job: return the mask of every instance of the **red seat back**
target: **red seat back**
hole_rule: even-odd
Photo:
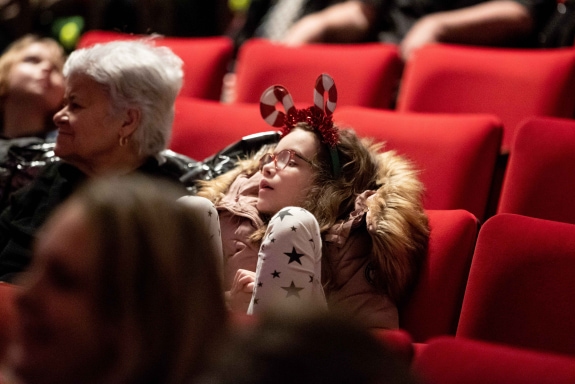
[[[463,210],[427,210],[431,229],[428,254],[420,280],[407,302],[400,310],[400,328],[408,331],[416,342],[424,342],[433,336],[442,335],[455,335],[468,274],[478,229],[478,223],[474,216]]]
[[[406,66],[398,102],[398,110],[402,112],[465,113],[490,113],[501,117],[505,129],[502,146],[505,151],[509,149],[517,126],[525,118],[542,115],[561,117],[575,117],[575,48],[547,49],[516,49],[494,48],[434,44],[423,47]]]
[[[202,160],[216,153],[231,144],[239,140],[244,136],[256,133],[273,130],[262,118],[259,109],[259,105],[249,104],[222,104],[218,102],[180,97],[176,101],[176,110],[171,141],[169,148],[174,151],[188,156],[197,160]]]
[[[510,214],[498,214],[488,220],[481,228],[471,266],[456,336],[508,344],[523,347],[575,355],[575,250],[575,225]]]
[[[15,312],[14,303],[15,287],[10,284],[0,282],[0,361],[1,361],[10,340],[12,330],[13,330],[16,313]]]
[[[233,54],[233,44],[231,39],[223,36],[214,37],[160,37],[156,39],[157,43],[168,47],[183,60],[184,82],[180,96],[201,98],[211,100],[219,100],[222,90],[223,78]],[[108,31],[91,30],[83,34],[78,44],[78,49],[97,43],[102,43],[122,39],[137,39],[145,36]]]
[[[513,213],[550,220],[566,222],[575,224],[575,205],[572,200],[575,195],[575,120],[567,119],[538,117],[526,121],[519,127],[511,151],[507,171],[505,176],[498,209],[498,213]]]
[[[457,338],[442,337],[433,340],[424,348],[413,364],[414,369],[422,379],[422,384],[523,384],[527,383],[548,384],[567,384],[575,382],[575,359],[557,355],[524,350],[501,345]]]
[[[355,44],[311,44],[298,47],[289,47],[272,43],[262,39],[253,39],[246,42],[239,50],[236,70],[237,76],[236,90],[237,102],[250,103],[259,103],[261,93],[271,85],[280,84],[286,87],[291,94],[296,104],[308,106],[313,104],[313,91],[316,79],[322,72],[331,75],[335,81],[338,91],[338,105],[356,105],[381,108],[390,108],[398,86],[403,64],[400,59],[396,45],[375,43]]]
[[[394,112],[355,107],[342,107],[335,111],[335,121],[341,125],[348,125],[354,128],[359,135],[387,142],[386,149],[393,149],[413,160],[418,168],[422,170],[421,178],[426,187],[425,208],[430,209],[466,209],[482,221],[485,215],[497,157],[501,141],[502,129],[498,120],[491,115],[450,115],[428,114],[399,114]]]

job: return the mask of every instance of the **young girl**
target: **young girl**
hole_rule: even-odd
[[[61,105],[64,95],[64,78],[62,72],[65,59],[64,51],[55,40],[32,35],[27,35],[12,43],[0,58],[0,131],[3,138],[34,137],[44,138],[47,132],[56,130],[51,117]]]
[[[44,162],[52,149],[51,145],[44,143],[55,141],[56,129],[51,117],[62,104],[64,93],[64,80],[62,72],[65,59],[63,48],[53,39],[34,35],[26,35],[12,43],[0,57],[0,208],[4,207],[13,193],[30,182],[37,172],[39,163]]]
[[[426,252],[429,232],[427,218],[422,206],[423,187],[410,163],[391,151],[380,152],[381,146],[360,138],[351,130],[340,130],[331,122],[337,99],[335,84],[329,76],[321,75],[316,81],[315,106],[297,111],[287,89],[276,85],[263,92],[261,106],[262,115],[271,125],[282,128],[283,137],[273,150],[240,163],[237,168],[211,181],[203,183],[198,194],[214,202],[219,212],[225,263],[224,281],[229,306],[235,310],[254,314],[273,309],[310,307],[337,309],[371,327],[398,328],[397,304],[402,300],[417,277],[421,262]],[[276,110],[275,105],[281,100],[286,113]],[[328,100],[324,103],[324,93],[328,94]]]

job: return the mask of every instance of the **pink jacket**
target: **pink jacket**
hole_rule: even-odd
[[[331,267],[334,272],[335,288],[325,288],[329,309],[336,309],[372,328],[398,328],[399,321],[396,303],[387,295],[378,291],[370,281],[371,272],[384,262],[390,265],[400,265],[409,259],[410,266],[396,267],[403,274],[402,268],[410,269],[416,259],[421,258],[425,253],[428,236],[427,218],[421,205],[421,184],[410,164],[390,151],[380,154],[381,169],[378,173],[381,186],[377,191],[366,191],[356,198],[355,209],[346,220],[336,223],[324,236],[324,247],[328,247]],[[250,235],[264,224],[256,208],[261,173],[243,172],[237,170],[209,186],[208,192],[199,194],[214,200],[220,215],[225,266],[224,279],[225,289],[229,290],[236,272],[239,268],[255,271],[258,258],[259,245],[249,240]]]

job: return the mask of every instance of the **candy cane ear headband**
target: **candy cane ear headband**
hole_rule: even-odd
[[[341,168],[337,147],[339,140],[339,134],[338,129],[334,126],[332,118],[337,102],[337,91],[334,80],[328,74],[322,74],[316,80],[314,91],[314,106],[299,110],[295,108],[292,98],[286,88],[280,85],[275,85],[270,87],[264,91],[260,99],[260,111],[262,116],[267,123],[274,127],[282,128],[282,137],[289,133],[297,123],[302,122],[307,123],[315,131],[319,133],[320,141],[328,146],[330,152],[332,167],[332,172],[335,177],[340,176]],[[285,112],[277,110],[276,105],[282,103]],[[329,98],[325,99],[325,93]]]

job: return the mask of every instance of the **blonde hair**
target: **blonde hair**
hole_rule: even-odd
[[[94,273],[98,276],[97,309],[105,322],[119,325],[117,355],[112,357],[117,363],[117,368],[128,380],[123,382],[146,382],[181,383],[189,381],[202,365],[205,351],[224,326],[227,314],[224,303],[217,261],[221,256],[205,239],[210,236],[203,224],[203,213],[175,201],[180,194],[171,184],[138,176],[93,181],[75,194],[71,201],[78,202],[84,207],[88,224],[100,246],[98,264]]]
[[[31,45],[36,43],[40,43],[48,46],[52,53],[53,62],[60,71],[62,71],[65,60],[65,54],[63,49],[56,40],[46,37],[42,37],[32,34],[28,34],[11,43],[6,49],[0,57],[0,105],[3,105],[6,96],[9,90],[8,87],[8,76],[14,64],[21,59],[21,55],[24,50]]]

